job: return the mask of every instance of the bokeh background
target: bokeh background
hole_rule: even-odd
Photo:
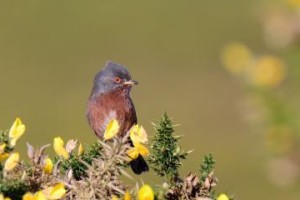
[[[85,110],[94,75],[102,68],[106,60],[113,60],[128,66],[132,76],[141,83],[133,89],[132,93],[140,124],[144,125],[150,137],[154,130],[151,123],[157,120],[165,111],[172,117],[175,124],[181,124],[176,129],[176,133],[184,136],[181,141],[182,149],[195,150],[184,163],[180,173],[186,174],[190,171],[197,172],[204,154],[212,151],[217,161],[216,174],[220,182],[216,190],[230,193],[237,199],[284,199],[295,200],[300,198],[299,128],[297,124],[297,114],[299,113],[300,49],[299,43],[300,9],[298,0],[242,0],[213,1],[203,0],[177,1],[100,0],[80,1],[55,0],[47,1],[32,0],[22,1],[12,0],[8,1],[0,0],[0,129],[8,129],[16,117],[20,117],[27,126],[26,134],[19,142],[17,148],[24,153],[27,140],[35,146],[50,143],[56,135],[65,139],[76,138],[84,143],[91,144],[96,138],[88,126],[85,117]],[[141,179],[152,184],[158,184],[162,181],[152,175],[143,175]],[[266,66],[266,70],[253,73],[248,70],[253,66]],[[251,78],[253,74],[259,74],[259,79]]]

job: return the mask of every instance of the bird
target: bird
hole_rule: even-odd
[[[88,123],[98,138],[103,139],[104,133],[108,124],[112,120],[117,120],[120,126],[118,134],[119,137],[124,137],[131,128],[133,126],[137,124],[137,117],[135,108],[132,100],[130,96],[130,92],[133,85],[137,85],[139,83],[132,79],[128,69],[122,65],[112,61],[107,61],[105,64],[103,69],[98,72],[95,76],[90,96],[88,101],[86,115]],[[130,161],[131,170],[136,174],[140,174],[149,171],[149,167],[143,157],[140,154],[137,158]],[[132,145],[131,141],[128,142]]]

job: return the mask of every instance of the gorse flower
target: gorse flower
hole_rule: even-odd
[[[265,87],[274,87],[279,85],[284,79],[286,75],[286,67],[282,60],[274,56],[267,55],[259,57],[254,57],[249,49],[245,45],[237,43],[235,43],[225,47],[222,53],[222,61],[224,66],[232,73],[238,75],[243,75],[249,83],[254,86]]]
[[[0,154],[4,153],[5,151],[5,149],[7,145],[4,143],[5,144],[1,144],[0,147]]]
[[[229,200],[229,197],[225,194],[224,193],[220,194],[217,198],[217,200]]]
[[[144,128],[143,127],[138,125],[134,125],[130,130],[130,139],[131,139],[133,143],[144,143],[148,142],[148,139],[147,134]]]
[[[48,200],[44,193],[41,191],[36,192],[35,194],[33,194],[29,192],[28,192],[23,196],[22,200]]]
[[[22,122],[19,118],[16,118],[16,119],[11,127],[9,131],[9,134],[10,146],[14,147],[15,146],[17,141],[24,133],[26,129],[25,125]]]
[[[1,154],[0,155],[0,162],[1,162],[7,158],[9,157],[9,153],[3,153]]]
[[[224,48],[221,56],[223,56],[221,58],[224,65],[228,71],[234,74],[239,74],[245,71],[246,69],[251,63],[253,59],[253,58],[252,54],[248,47],[247,48],[244,44],[238,43],[234,43],[230,44]]]
[[[130,138],[133,144],[133,146],[132,148],[128,150],[127,155],[132,159],[136,159],[140,153],[143,156],[148,156],[149,154],[149,150],[143,145],[142,144],[146,143],[148,141],[147,134],[143,127],[138,125],[133,125],[129,132],[129,134]],[[116,136],[116,135],[119,131],[120,126],[117,120],[111,120],[107,126],[107,127],[104,134],[104,140],[108,140]]]
[[[117,196],[113,195],[112,196],[111,200],[119,200]]]
[[[24,194],[22,198],[22,200],[35,200],[34,196],[35,195],[30,192],[28,192]]]
[[[36,192],[35,194],[33,194],[29,192],[24,195],[22,199],[23,200],[48,200],[45,195],[42,191],[40,191]]]
[[[12,200],[10,198],[6,197],[4,197],[4,196],[1,192],[0,196],[0,200]]]
[[[80,156],[84,153],[84,148],[82,144],[80,143],[78,147],[78,150],[77,155]]]
[[[258,59],[256,63],[253,67],[250,73],[251,77],[250,78],[255,85],[259,86],[263,86],[270,87],[279,85],[283,80],[285,77],[285,68],[286,68],[284,64],[279,58],[272,56],[262,56],[262,57]]]
[[[124,196],[124,200],[132,200],[131,195],[128,191],[126,191]]]
[[[114,119],[112,120],[111,120],[108,124],[104,133],[104,140],[108,140],[116,136],[116,135],[119,131],[120,127],[118,121]]]
[[[56,153],[58,156],[62,156],[64,159],[68,159],[69,158],[69,154],[64,146],[64,142],[60,137],[56,137],[55,139],[54,137],[54,141],[53,143],[54,149]]]
[[[45,160],[44,158],[44,162],[43,171],[48,174],[52,174],[53,168],[53,164],[51,159],[50,158],[46,158]]]
[[[13,153],[8,157],[8,158],[5,163],[4,168],[5,171],[9,171],[15,168],[16,166],[19,162],[19,157],[20,159],[19,153],[15,153],[17,152]]]
[[[36,192],[35,194],[28,192],[25,195],[24,194],[22,199],[25,200],[57,200],[61,199],[65,196],[66,192],[66,191],[63,184],[62,183],[58,183],[52,187],[46,188],[45,190]]]
[[[149,185],[144,185],[139,189],[138,194],[138,200],[154,200],[154,193],[152,189]]]
[[[46,194],[47,199],[51,200],[55,200],[60,199],[64,197],[66,193],[66,191],[65,187],[63,183],[58,183],[53,186],[48,188],[47,187],[44,191],[45,196]]]
[[[142,144],[145,144],[148,140],[147,134],[143,127],[138,125],[134,125],[130,130],[130,133],[129,133],[131,141],[132,141],[133,145],[133,147],[128,150],[127,155],[132,159],[136,159],[139,155],[139,154],[143,156],[148,156],[149,154],[149,150]]]
[[[127,153],[128,156],[132,159],[136,159],[139,155],[139,154],[143,156],[148,156],[149,154],[149,150],[143,145],[139,143],[134,143],[134,147],[130,148]]]
[[[39,192],[35,193],[34,198],[34,200],[48,200],[45,195],[42,191],[37,191]]]

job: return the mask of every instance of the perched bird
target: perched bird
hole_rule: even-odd
[[[102,139],[107,125],[111,120],[116,119],[119,123],[120,127],[118,135],[121,137],[126,135],[130,128],[137,123],[137,118],[135,108],[133,103],[130,97],[130,93],[132,85],[137,84],[137,81],[132,80],[129,71],[123,66],[108,60],[105,65],[105,66],[100,72],[96,74],[93,87],[89,99],[87,107],[87,119],[91,127],[99,138]],[[134,173],[139,174],[149,170],[149,168],[143,157],[140,155],[129,163]]]

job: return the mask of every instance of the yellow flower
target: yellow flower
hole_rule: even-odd
[[[47,199],[51,200],[55,200],[60,199],[64,197],[66,193],[66,190],[63,183],[58,183],[52,187],[50,187],[44,190],[44,192],[46,195]]]
[[[46,158],[45,160],[44,158],[44,162],[43,171],[48,174],[52,174],[53,168],[53,163],[51,159],[50,158]]]
[[[0,200],[12,200],[10,198],[6,197],[4,197],[4,196],[1,192],[0,196]]]
[[[129,149],[127,153],[127,154],[130,158],[134,160],[135,159],[139,156],[139,154],[143,156],[147,156],[149,155],[149,151],[146,147],[141,144],[137,143],[138,144],[134,144],[134,147]]]
[[[18,118],[16,118],[16,119],[11,127],[9,131],[9,134],[10,146],[14,147],[15,146],[17,141],[24,133],[26,129],[26,128],[24,124],[22,124],[21,120]]]
[[[110,200],[118,200],[118,197],[114,195],[112,195],[112,199]]]
[[[234,74],[239,74],[245,71],[248,66],[252,63],[253,59],[253,57],[251,51],[244,45],[240,43],[234,43],[230,44],[223,49],[221,57],[222,57],[222,62],[226,69],[230,72]]]
[[[34,198],[34,200],[48,200],[48,199],[45,194],[41,191],[37,191],[39,192],[35,193]]]
[[[9,153],[3,153],[1,154],[0,155],[0,162],[1,162],[7,158],[9,157]]]
[[[139,153],[140,154],[143,156],[148,156],[149,155],[149,151],[146,147],[141,144],[135,144],[134,147]]]
[[[149,154],[149,150],[141,143],[145,143],[148,141],[147,134],[145,130],[142,126],[136,125],[134,125],[130,130],[130,139],[132,140],[133,144],[134,147],[128,150],[127,155],[132,159],[136,159],[139,155],[139,154],[143,156],[148,156]]]
[[[57,200],[63,198],[64,194],[63,196],[53,196],[45,194],[45,192],[41,191],[39,191],[34,194],[33,194],[29,192],[26,193],[22,198],[22,200]],[[48,192],[47,190],[46,192]]]
[[[135,160],[139,155],[138,151],[133,147],[134,148],[132,148],[127,151],[127,155],[131,158],[129,159]]]
[[[147,134],[145,130],[142,126],[134,125],[130,130],[130,139],[131,139],[133,143],[146,143],[148,141]]]
[[[5,152],[6,144],[7,143],[2,143],[4,144],[0,145],[0,154],[3,154]]]
[[[124,196],[124,200],[132,200],[131,195],[128,191],[126,191]]]
[[[285,68],[286,68],[284,64],[280,59],[273,56],[264,56],[259,59],[253,68],[250,73],[251,77],[250,78],[255,85],[260,86],[276,86],[280,84],[283,80],[285,77]]]
[[[229,197],[225,194],[224,193],[220,194],[217,198],[217,200],[229,200]]]
[[[69,155],[64,146],[64,142],[60,137],[56,137],[55,139],[54,137],[54,149],[55,151],[58,156],[62,156],[64,159],[68,159],[69,157]]]
[[[9,171],[15,168],[19,161],[19,153],[12,153],[6,161],[4,166],[4,170],[7,171]]]
[[[118,121],[114,119],[115,120],[111,120],[108,124],[104,133],[104,140],[108,140],[114,137],[119,131],[120,126],[119,125]]]
[[[27,193],[23,195],[22,200],[35,200],[34,196],[35,195],[29,192],[27,192]]]
[[[77,152],[78,156],[81,156],[84,152],[84,148],[82,144],[80,142],[78,149],[78,154]]]
[[[143,186],[139,189],[138,196],[138,200],[154,200],[154,193],[152,189],[149,185],[145,185]]]

